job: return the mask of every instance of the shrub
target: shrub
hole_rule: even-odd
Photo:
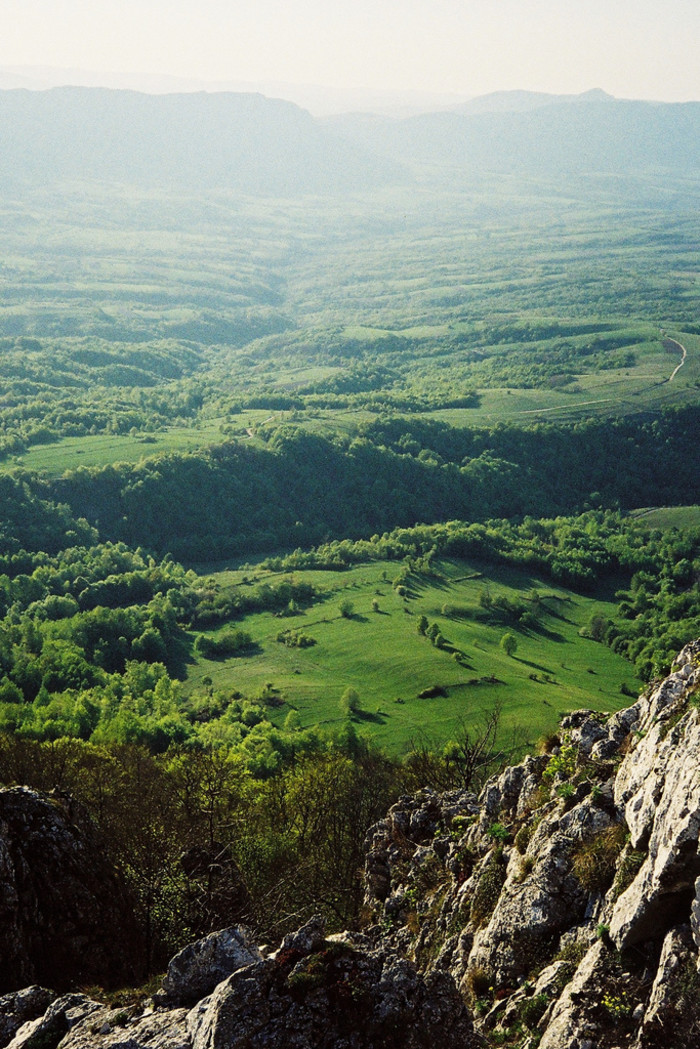
[[[530,1029],[534,1028],[538,1023],[544,1014],[549,1004],[549,999],[547,994],[541,993],[523,1001],[519,1009],[520,1020]]]
[[[228,656],[237,655],[251,648],[253,644],[251,635],[245,631],[238,629],[234,629],[225,632],[217,638],[211,638],[199,634],[195,643],[195,649],[198,654],[210,659],[224,658]]]
[[[573,872],[582,887],[591,894],[604,893],[612,884],[615,874],[618,857],[625,843],[626,831],[622,824],[616,824],[602,831],[578,847],[573,857]]]
[[[633,882],[646,857],[645,853],[631,848],[628,845],[623,852],[619,863],[613,884],[614,893],[616,898],[622,894]]]
[[[523,825],[517,832],[514,839],[515,846],[519,853],[524,854],[526,851],[533,834],[533,829],[532,825],[528,823]]]
[[[494,840],[504,843],[508,841],[510,837],[510,833],[507,827],[500,822],[494,822],[488,829],[487,834]]]
[[[531,856],[525,856],[521,858],[516,880],[520,882],[524,881],[534,868],[535,864],[535,859]]]
[[[491,984],[491,979],[487,971],[481,966],[476,965],[468,970],[465,977],[465,983],[469,997],[473,1000],[484,997],[489,992]]]
[[[475,927],[478,928],[486,924],[496,906],[503,885],[506,879],[507,865],[503,855],[503,849],[499,846],[493,853],[479,879],[475,888],[471,904],[470,918]]]
[[[286,630],[279,632],[276,636],[276,640],[288,647],[306,648],[311,647],[317,643],[315,638],[300,631]]]
[[[511,657],[514,655],[517,649],[518,645],[517,639],[513,633],[508,632],[501,637],[500,646],[507,655]]]
[[[576,747],[570,744],[566,744],[561,746],[559,753],[553,754],[548,762],[543,774],[543,779],[550,781],[557,777],[568,779],[576,772],[577,752]]]
[[[360,709],[360,699],[359,694],[354,688],[347,688],[342,695],[339,704],[341,710],[345,715],[350,715],[356,712]]]

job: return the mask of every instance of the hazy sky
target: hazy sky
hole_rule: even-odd
[[[114,71],[167,74],[207,80],[284,81],[358,88],[453,92],[469,96],[513,87],[570,94],[599,86],[617,96],[674,100],[700,99],[700,3],[696,0],[0,0],[0,65],[45,65]]]

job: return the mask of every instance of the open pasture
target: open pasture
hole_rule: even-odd
[[[607,648],[579,635],[593,614],[612,615],[614,606],[603,600],[578,595],[513,569],[450,561],[441,563],[433,576],[411,576],[403,595],[392,584],[399,567],[395,562],[373,562],[340,572],[302,571],[294,574],[295,580],[312,582],[323,597],[307,610],[287,618],[264,612],[250,615],[236,623],[251,634],[257,648],[253,655],[222,661],[199,659],[189,670],[185,688],[201,687],[209,679],[214,690],[237,691],[251,698],[266,696],[271,718],[281,724],[292,709],[298,711],[303,727],[318,724],[330,730],[341,727],[346,716],[339,707],[343,691],[354,688],[360,698],[360,710],[353,716],[354,726],[394,752],[421,738],[439,741],[452,737],[462,724],[475,725],[494,704],[502,705],[502,731],[516,730],[530,743],[554,728],[563,712],[584,707],[612,711],[630,702],[619,687],[637,688],[631,665]],[[212,577],[223,589],[283,578],[249,567],[218,572]],[[485,594],[495,603],[499,597],[531,611],[534,621],[528,627],[493,607],[490,613],[484,608]],[[276,638],[287,629],[310,636],[316,643],[307,648],[288,647]],[[422,615],[439,629],[442,640],[437,644],[418,630]],[[500,646],[504,633],[514,633],[518,647],[512,657]],[[351,606],[343,616],[343,601]],[[214,637],[227,627],[209,633]]]

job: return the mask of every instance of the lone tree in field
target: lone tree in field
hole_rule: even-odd
[[[358,711],[360,707],[360,700],[359,693],[354,689],[350,687],[345,690],[340,699],[339,704],[342,713],[349,717],[354,713]]]
[[[343,618],[352,618],[354,611],[354,604],[350,599],[344,598],[338,605],[340,613]]]
[[[508,656],[512,657],[517,649],[518,645],[517,640],[514,634],[508,631],[502,638],[500,642],[500,646]]]

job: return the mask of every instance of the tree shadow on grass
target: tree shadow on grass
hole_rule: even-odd
[[[558,632],[550,629],[540,622],[536,625],[528,627],[528,632],[543,638],[549,641],[562,643],[566,641],[566,637]],[[568,620],[564,620],[565,622],[569,622]]]
[[[552,669],[528,660],[522,658],[513,654],[512,658],[516,661],[532,668],[544,672],[542,673],[555,674]]]
[[[352,716],[352,720],[358,722],[380,724],[385,724],[388,715],[382,713],[365,711],[360,709],[353,712]]]

